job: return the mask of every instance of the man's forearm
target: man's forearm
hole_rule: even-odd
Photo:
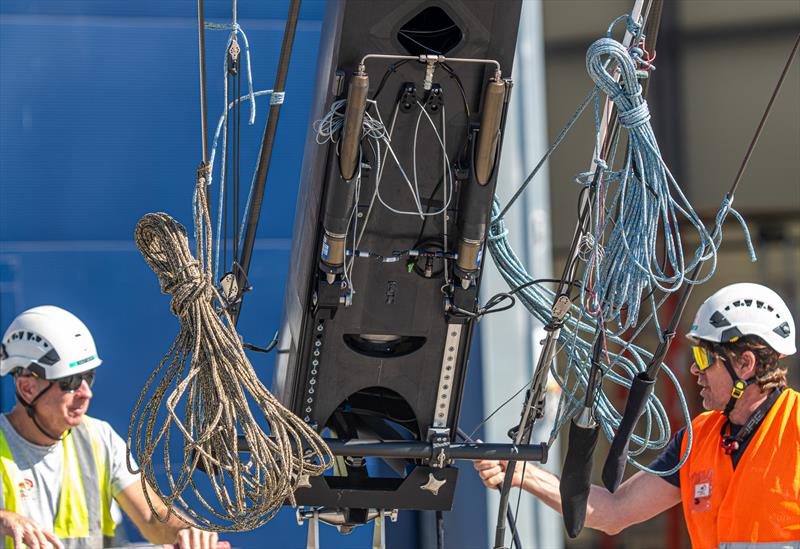
[[[174,506],[169,517],[163,522],[152,512],[146,524],[141,526],[142,534],[150,543],[159,544],[170,544],[176,542],[178,532],[183,529],[191,526],[191,524]],[[159,506],[159,516],[163,519],[168,512],[166,506],[162,505]]]
[[[153,515],[152,519],[148,525],[148,535],[144,536],[152,543],[175,543],[179,531],[189,527],[193,524],[173,507],[172,513],[166,521],[162,522]],[[161,516],[163,517],[166,512],[165,506]]]
[[[585,526],[589,528],[596,529],[609,534],[615,534],[624,528],[613,511],[613,495],[601,486],[591,485],[587,506]],[[554,510],[561,514],[562,508],[560,489],[560,481],[557,476],[539,467],[529,464],[525,468],[525,475],[522,486],[524,490],[528,491]]]
[[[217,540],[216,533],[205,531],[192,526],[193,522],[183,511],[173,506],[170,511],[157,494],[146,484],[135,482],[117,494],[116,498],[125,513],[129,516],[141,533],[152,544],[172,544],[179,543],[183,548],[208,547],[215,547]]]
[[[627,527],[644,521],[679,503],[681,499],[680,489],[667,481],[649,472],[639,471],[620,485],[614,494],[604,488],[596,485],[590,487],[586,513],[585,526],[613,535]],[[561,501],[558,477],[538,467],[529,464],[525,471],[525,477],[522,484],[523,488],[560,513],[561,509]]]

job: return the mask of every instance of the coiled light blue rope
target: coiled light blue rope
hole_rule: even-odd
[[[684,283],[701,284],[714,275],[723,220],[729,211],[742,223],[751,259],[755,258],[749,234],[743,220],[726,199],[717,217],[713,234],[708,231],[663,161],[650,121],[650,114],[638,79],[647,72],[637,70],[637,62],[641,62],[641,50],[632,53],[616,40],[606,37],[591,44],[586,56],[587,70],[597,86],[617,107],[620,126],[628,130],[627,148],[624,167],[616,172],[609,169],[605,162],[612,163],[616,144],[611,148],[610,160],[598,158],[594,161],[602,169],[594,195],[592,223],[593,246],[583,278],[582,306],[593,315],[599,312],[605,325],[616,321],[618,334],[638,325],[642,298],[656,290],[668,294],[678,291]],[[699,242],[691,258],[685,258],[679,224],[680,220],[688,221],[697,233]],[[709,272],[697,279],[691,279],[689,275],[699,263],[710,261]],[[597,151],[601,151],[602,128],[599,119],[599,100],[596,109]],[[590,184],[590,173],[578,175],[579,182]],[[663,242],[664,266],[660,262],[657,245]],[[616,185],[616,192],[609,192]]]
[[[551,444],[561,428],[583,405],[588,379],[592,341],[597,333],[597,322],[586,316],[582,308],[573,305],[559,333],[558,341],[567,361],[551,364],[551,373],[562,390],[555,422],[550,438]],[[669,471],[652,471],[634,459],[646,450],[663,448],[669,441],[671,434],[667,414],[661,402],[654,394],[650,396],[643,416],[645,428],[643,435],[633,435],[628,460],[640,469],[661,475],[671,475],[683,465],[691,448],[692,440],[691,419],[687,404],[676,375],[663,363],[662,368],[675,387],[687,426],[687,450],[677,465]],[[504,221],[499,215],[500,208],[496,199],[492,211],[493,218],[489,228],[488,247],[501,275],[512,289],[534,281],[509,244]],[[623,346],[619,352],[607,352],[612,365],[604,364],[604,377],[614,383],[629,388],[635,376],[646,369],[652,353],[611,333],[606,333],[608,342]],[[522,287],[517,293],[518,298],[534,317],[543,323],[550,321],[554,292],[536,285]],[[607,438],[611,440],[622,416],[601,390],[596,400],[595,416]]]

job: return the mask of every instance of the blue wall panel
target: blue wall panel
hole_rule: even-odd
[[[92,330],[104,363],[99,372],[90,413],[109,421],[124,437],[138,392],[177,334],[178,322],[168,311],[168,297],[160,293],[157,279],[133,245],[134,224],[144,213],[163,210],[190,225],[194,170],[200,159],[196,3],[192,1],[4,1],[0,2],[0,204],[0,324],[4,328],[23,309],[45,303],[57,304],[76,313]],[[278,326],[288,259],[295,198],[308,119],[324,3],[305,1],[302,9],[252,269],[251,278],[255,291],[248,295],[239,326],[246,339],[264,346]],[[272,87],[288,1],[240,2],[240,22],[250,38],[255,89]],[[259,531],[223,536],[239,547],[305,547],[305,530],[296,526],[293,510],[287,509]],[[227,32],[207,32],[209,111],[210,126],[215,126],[222,107],[222,63]],[[244,128],[242,158],[248,184],[266,119],[267,100],[260,98],[256,126]],[[324,547],[368,546],[372,531],[363,527],[347,538],[324,526],[321,530]],[[206,1],[207,18],[224,23],[230,16],[230,2]],[[255,355],[250,358],[263,380],[271,380],[272,356]],[[10,380],[2,380],[0,407],[7,411],[15,402]]]
[[[161,294],[155,274],[146,265],[132,241],[135,224],[146,212],[165,211],[190,226],[194,171],[200,159],[196,1],[0,0],[0,299],[0,329],[4,329],[19,311],[41,304],[57,304],[75,313],[91,328],[104,362],[97,379],[90,414],[108,420],[124,437],[139,390],[178,332],[177,320],[169,313],[168,297]],[[325,4],[323,0],[304,0],[295,43],[250,278],[255,290],[247,296],[239,327],[246,340],[264,346],[278,327],[291,237],[292,223]],[[250,39],[255,89],[272,87],[289,0],[239,1],[239,21]],[[455,513],[447,516],[448,547],[479,547],[485,538],[483,489],[467,463],[460,478]],[[223,536],[238,547],[305,547],[305,530],[296,526],[293,510],[286,509],[259,531]],[[227,32],[206,32],[210,128],[214,128],[222,107],[222,63]],[[248,185],[266,120],[267,100],[259,97],[256,125],[242,129],[243,182]],[[418,514],[403,512],[398,524],[388,526],[392,547],[422,546]],[[474,351],[463,421],[466,428],[477,423],[480,406],[479,353]],[[371,525],[345,537],[328,526],[321,526],[322,544],[325,548],[371,546]],[[205,0],[207,19],[223,23],[230,19],[230,1]],[[273,357],[255,354],[250,359],[264,381],[271,380]],[[8,411],[15,401],[10,380],[0,380],[0,409]],[[131,525],[132,539],[140,539]]]

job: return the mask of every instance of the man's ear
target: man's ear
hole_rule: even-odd
[[[30,402],[37,395],[40,390],[36,379],[30,376],[17,376],[16,381],[16,388],[20,395],[28,402]]]
[[[738,376],[742,379],[748,379],[754,377],[756,372],[756,358],[753,352],[749,350],[742,352],[737,358],[735,369]]]

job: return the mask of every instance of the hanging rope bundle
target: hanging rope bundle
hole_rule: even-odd
[[[730,211],[743,226],[751,259],[755,260],[748,231],[740,215],[732,209],[727,201],[723,204],[713,232],[709,232],[678,185],[664,162],[650,122],[650,114],[639,80],[652,66],[640,48],[629,49],[608,36],[594,42],[587,51],[586,64],[590,77],[617,107],[620,126],[628,130],[627,148],[624,167],[616,172],[605,165],[613,163],[615,142],[606,162],[599,158],[594,160],[603,170],[598,182],[592,212],[593,244],[584,278],[583,303],[590,315],[601,313],[601,320],[606,324],[617,320],[620,333],[637,325],[643,296],[652,296],[655,289],[665,295],[678,291],[684,283],[697,284],[705,282],[715,273],[717,249],[721,241],[721,223]],[[685,258],[679,220],[687,220],[697,232],[698,243],[691,258]],[[689,276],[699,262],[711,261],[709,272],[697,280]],[[577,180],[590,184],[589,174],[581,174]],[[598,114],[596,121],[598,141],[602,132]],[[659,258],[658,243],[663,244],[664,258]],[[651,299],[653,311],[661,304]],[[598,93],[595,110],[600,110]],[[610,191],[616,183],[616,192]]]
[[[150,485],[167,506],[167,516],[156,515],[160,521],[166,520],[177,502],[203,528],[219,531],[240,531],[256,528],[270,519],[287,500],[294,504],[293,491],[311,475],[320,475],[332,463],[332,454],[317,433],[275,399],[259,380],[243,349],[223,300],[212,282],[212,231],[207,199],[207,167],[198,177],[194,204],[195,214],[196,257],[192,256],[185,228],[165,213],[146,214],[137,225],[135,235],[137,247],[158,277],[163,293],[171,295],[170,310],[180,320],[180,332],[162,361],[146,383],[136,403],[128,434],[128,466],[132,473],[142,472],[142,482]],[[184,498],[188,488],[207,513],[198,513]],[[179,459],[170,443],[175,433],[184,440]],[[201,493],[209,483],[216,497],[216,503],[207,500]],[[168,488],[162,490],[156,476],[163,469],[166,473]],[[249,450],[245,461],[238,450],[241,439]],[[132,468],[131,455],[139,462],[139,469]],[[253,414],[251,404],[260,412],[260,418]],[[194,475],[198,467],[206,474]],[[172,464],[181,462],[179,469]]]
[[[562,390],[559,408],[550,437],[551,444],[562,427],[582,407],[588,382],[589,363],[598,322],[583,313],[581,307],[571,305],[569,314],[560,332],[558,340],[566,360],[553,362],[551,372]],[[495,199],[487,245],[500,274],[511,288],[517,289],[514,293],[533,316],[543,323],[550,321],[554,292],[536,284],[510,245],[504,221],[499,215],[500,207]],[[615,367],[606,371],[605,378],[614,384],[629,387],[637,373],[645,370],[653,354],[632,343],[633,337],[626,341],[608,332],[608,343],[620,346],[617,351],[610,351],[603,358]],[[645,428],[643,434],[632,437],[630,455],[634,457],[646,451],[663,448],[669,441],[671,434],[667,412],[655,394],[650,396],[644,414]],[[596,401],[596,418],[606,436],[612,438],[621,418],[610,399],[601,390]],[[676,390],[686,422],[690,423],[691,417],[678,380],[665,363],[661,365]],[[671,475],[683,464],[691,446],[692,433],[689,426],[687,452],[673,470],[663,472],[649,471],[659,475]],[[638,468],[650,470],[631,459]]]

